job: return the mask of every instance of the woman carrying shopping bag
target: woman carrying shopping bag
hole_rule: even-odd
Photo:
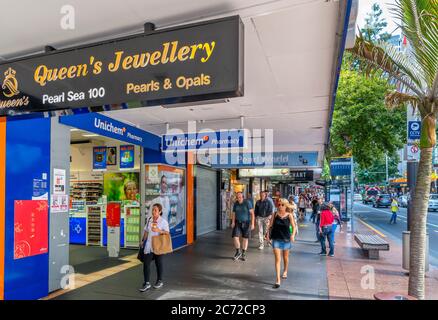
[[[144,229],[144,234],[140,246],[144,249],[143,264],[144,281],[143,286],[139,291],[144,292],[151,288],[150,279],[150,265],[153,259],[155,262],[157,274],[157,279],[154,288],[159,290],[163,285],[163,257],[164,253],[171,252],[171,247],[169,248],[170,235],[168,222],[162,216],[162,208],[161,204],[155,203],[152,208],[152,217],[149,217]]]

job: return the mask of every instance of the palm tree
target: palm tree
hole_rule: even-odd
[[[432,152],[436,142],[436,120],[438,113],[438,4],[438,0],[396,0],[391,12],[400,20],[399,25],[410,46],[409,50],[401,52],[396,48],[386,43],[373,43],[368,41],[360,34],[356,39],[355,47],[349,50],[360,60],[360,65],[366,66],[365,72],[379,72],[390,81],[397,84],[397,90],[388,94],[385,98],[386,105],[391,108],[410,104],[420,112],[422,122],[420,144],[421,152],[414,195],[412,201],[412,212],[410,220],[410,255],[409,294],[420,299],[425,299],[425,269],[426,225],[428,201],[430,192]]]

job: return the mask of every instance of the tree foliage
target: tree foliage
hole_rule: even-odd
[[[376,159],[384,159],[385,153],[393,154],[402,147],[406,136],[406,111],[402,109],[389,110],[385,105],[384,98],[391,88],[387,81],[377,76],[366,76],[348,68],[345,64],[340,76],[331,131],[330,156],[339,156],[347,154],[353,154],[356,163],[363,169],[371,166]],[[346,54],[346,60],[350,59]]]
[[[378,158],[373,161],[371,165],[366,168],[358,168],[354,171],[357,178],[359,184],[376,184],[385,181],[386,177],[386,160],[384,155],[382,158]],[[388,157],[388,173],[389,177],[399,177],[398,171],[399,155],[395,154]]]
[[[382,41],[386,41],[391,38],[391,34],[382,31],[387,27],[387,23],[385,19],[381,16],[383,12],[378,3],[374,3],[371,8],[371,12],[367,13],[365,20],[365,26],[360,29],[366,40],[372,42]]]

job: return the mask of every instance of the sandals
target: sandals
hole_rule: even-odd
[[[287,274],[284,274],[280,277],[283,279],[287,279]]]

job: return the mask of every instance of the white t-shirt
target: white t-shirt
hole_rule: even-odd
[[[148,218],[145,226],[144,231],[148,232],[148,237],[146,243],[144,247],[144,253],[147,254],[153,252],[152,247],[152,237],[160,234],[157,232],[153,232],[152,230],[153,218]],[[163,230],[169,232],[169,225],[166,219],[165,219],[160,216],[157,220],[157,228],[161,230]]]

